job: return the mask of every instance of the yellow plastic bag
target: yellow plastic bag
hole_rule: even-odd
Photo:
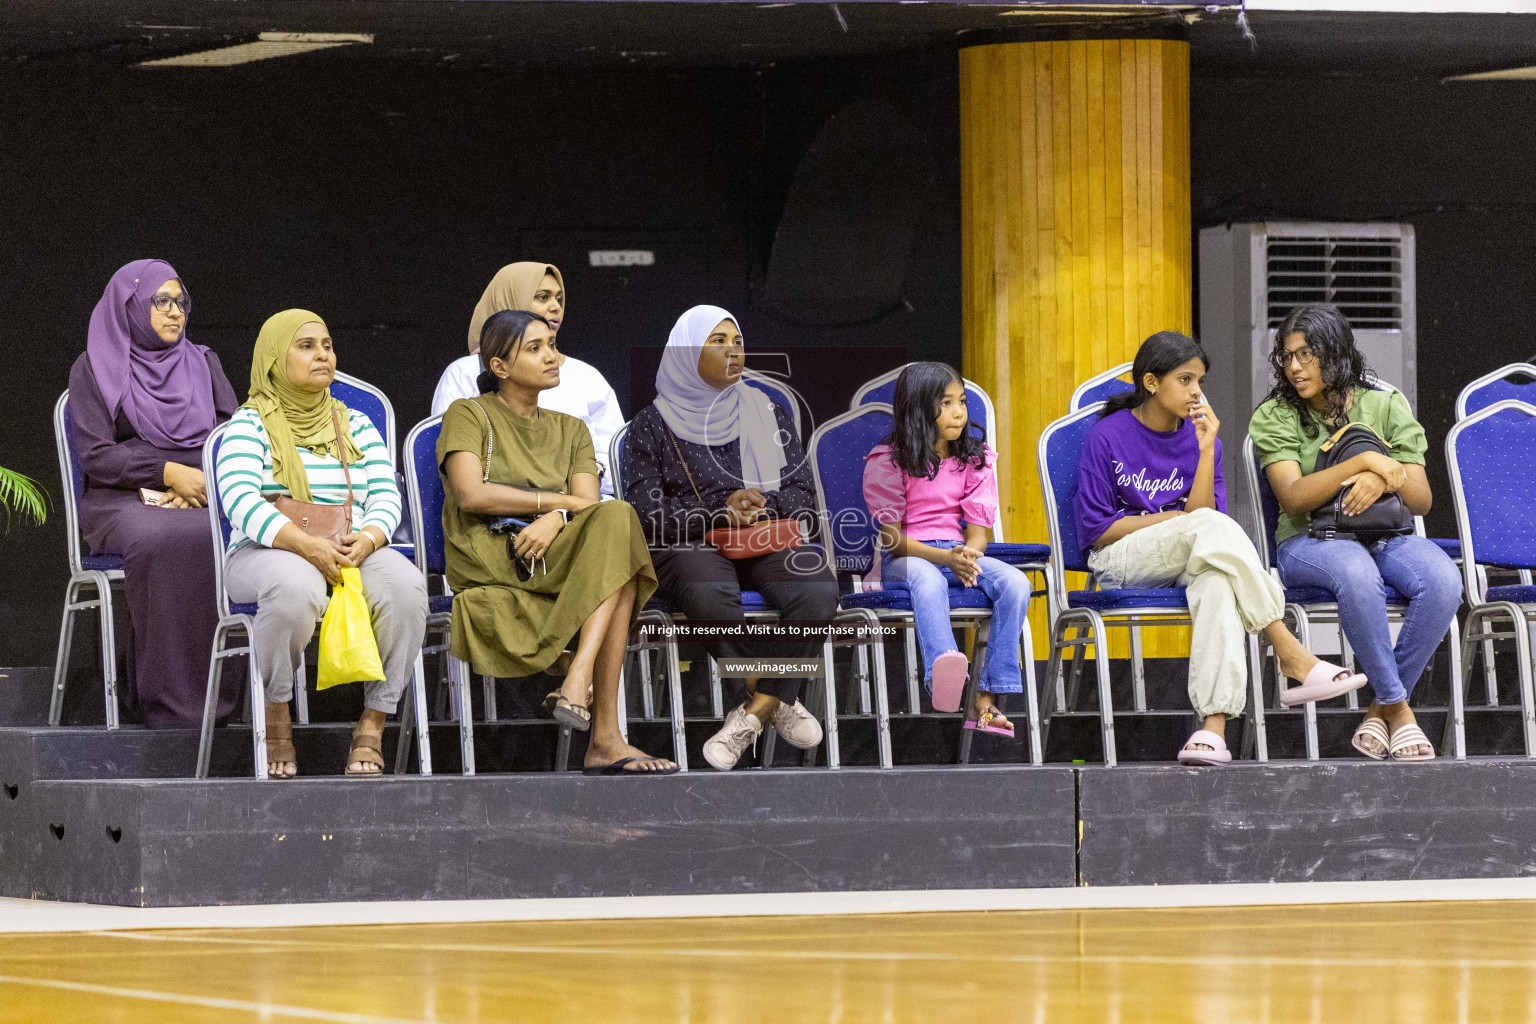
[[[384,673],[358,568],[344,567],[340,569],[341,583],[335,586],[320,626],[317,688],[321,690],[351,682],[383,680]]]

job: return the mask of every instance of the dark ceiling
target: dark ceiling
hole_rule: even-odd
[[[373,33],[374,43],[281,58],[293,70],[357,64],[462,67],[604,66],[685,67],[773,63],[950,45],[961,31],[1021,27],[1069,20],[1103,22],[1115,16],[1190,17],[1195,74],[1203,76],[1331,76],[1432,77],[1536,63],[1536,16],[1457,14],[1424,15],[1258,12],[1249,14],[1259,45],[1253,51],[1239,33],[1233,9],[1123,5],[1117,12],[1099,3],[1067,11],[1026,4],[878,3],[717,3],[395,0],[80,0],[8,0],[0,5],[0,65],[119,66],[254,38],[261,30]],[[162,69],[147,74],[228,74],[231,69]]]

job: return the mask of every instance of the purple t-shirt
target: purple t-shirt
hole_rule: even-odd
[[[1154,431],[1136,418],[1130,410],[1120,410],[1098,421],[1088,434],[1078,471],[1075,504],[1077,536],[1085,557],[1099,537],[1122,516],[1154,514],[1184,508],[1199,460],[1199,446],[1193,422],[1186,420],[1177,430],[1166,433]],[[1222,447],[1219,438],[1215,444],[1214,496],[1217,510],[1226,513],[1227,507],[1222,466]]]

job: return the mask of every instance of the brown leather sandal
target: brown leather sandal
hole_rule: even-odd
[[[344,776],[375,779],[383,776],[385,765],[381,748],[384,725],[384,714],[370,710],[364,710],[363,716],[354,728]],[[355,762],[377,766],[377,771],[355,770],[351,767]]]
[[[283,780],[294,778],[297,773],[296,754],[292,739],[292,727],[289,704],[285,702],[266,702],[265,727],[267,748],[268,778]],[[274,774],[270,768],[275,764],[289,764],[292,770],[284,770]]]

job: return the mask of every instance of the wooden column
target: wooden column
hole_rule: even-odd
[[[1061,39],[1030,41],[963,40],[959,56],[962,235],[963,373],[986,389],[996,402],[1003,467],[1002,513],[1009,541],[1045,541],[1047,530],[1036,460],[1037,441],[1046,425],[1065,414],[1074,388],[1089,376],[1132,358],[1141,340],[1160,329],[1192,333],[1188,42],[1179,38],[1083,38],[1074,28]],[[1147,655],[1187,653],[1187,642],[1164,629],[1148,633]],[[1033,620],[1038,644],[1045,634],[1043,612]]]

